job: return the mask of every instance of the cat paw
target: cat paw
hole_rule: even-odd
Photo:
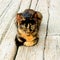
[[[26,42],[25,41],[23,45],[28,46],[32,46],[36,45],[38,41],[36,40],[37,41]]]

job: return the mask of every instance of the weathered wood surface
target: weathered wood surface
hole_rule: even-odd
[[[58,60],[56,59],[60,60],[60,25],[59,27],[60,19],[60,5],[59,7],[60,3],[60,0],[0,0],[0,60]],[[15,36],[17,31],[16,28],[15,24],[16,16],[17,13],[22,12],[26,9],[28,9],[28,8],[41,12],[43,16],[42,22],[40,27],[39,36],[39,41],[37,45],[30,47],[20,46],[18,50],[18,52],[17,49],[15,42]],[[17,52],[17,54],[15,53]]]

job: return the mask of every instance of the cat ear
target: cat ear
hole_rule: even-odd
[[[21,18],[22,14],[23,13],[18,13],[16,16],[16,25],[18,28],[18,24],[19,26],[21,19],[22,21],[22,16]]]
[[[42,14],[41,13],[36,11],[33,15],[33,17],[36,21],[37,20],[41,21],[42,19]]]
[[[18,13],[16,16],[17,23],[18,22],[22,19],[21,15],[22,17],[22,13]]]

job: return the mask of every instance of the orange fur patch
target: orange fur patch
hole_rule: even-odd
[[[18,29],[18,30],[21,35],[19,35],[27,40],[25,41],[28,41],[29,42],[34,40],[36,38],[31,35],[28,36],[27,33],[23,32],[23,31]]]

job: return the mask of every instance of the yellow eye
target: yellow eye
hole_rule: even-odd
[[[25,28],[25,24],[19,26],[22,28]]]
[[[31,28],[31,30],[34,30],[35,29],[35,25],[32,25]]]

